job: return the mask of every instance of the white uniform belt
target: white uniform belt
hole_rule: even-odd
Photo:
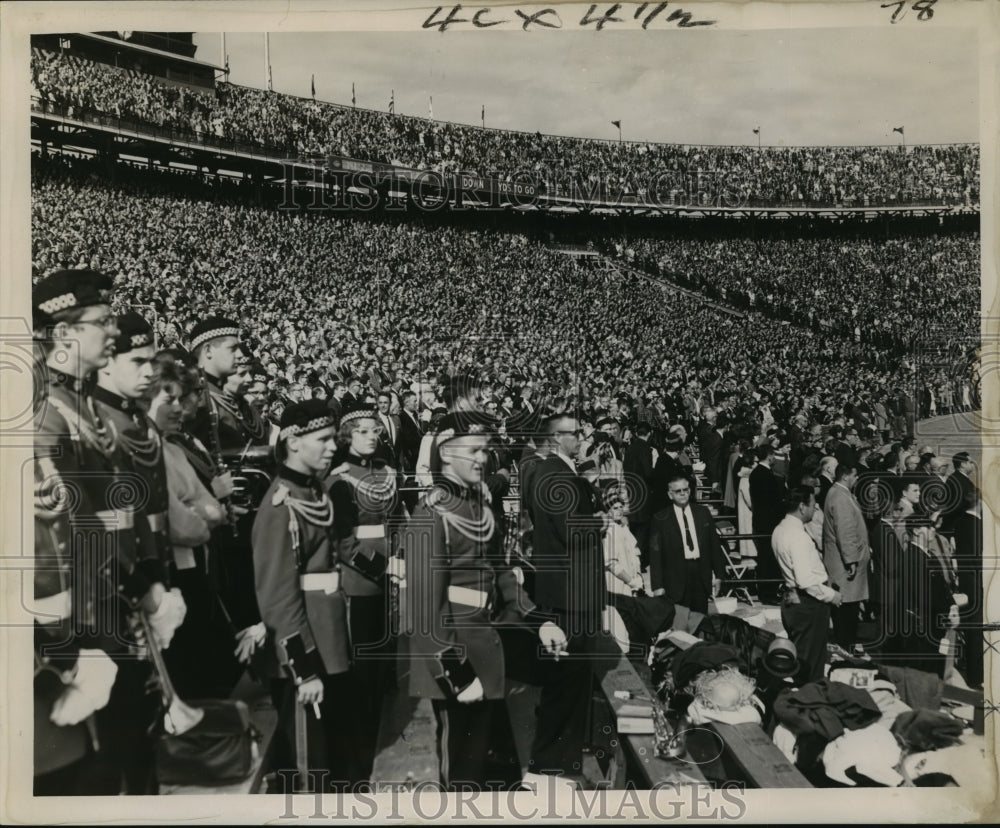
[[[303,591],[323,591],[328,594],[338,591],[339,587],[339,572],[334,572],[307,573],[300,575],[300,586]]]
[[[385,538],[385,524],[371,524],[369,525],[360,525],[355,527],[355,537],[358,539]]]
[[[52,624],[70,617],[72,605],[71,593],[68,589],[57,594],[42,598],[31,598],[27,600],[27,609],[34,615],[39,624]]]
[[[489,593],[483,591],[457,586],[448,586],[448,598],[449,602],[477,608],[481,610],[487,608],[489,604]]]
[[[147,514],[147,519],[150,527],[153,532],[161,533],[166,531],[167,525],[167,512],[160,512],[162,513],[151,514]]]
[[[123,510],[105,510],[96,512],[95,517],[100,520],[106,530],[111,531],[129,530],[133,528],[134,524],[134,519],[133,512],[128,509]]]

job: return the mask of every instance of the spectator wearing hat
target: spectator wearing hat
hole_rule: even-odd
[[[490,782],[511,782],[499,766],[490,767],[489,756],[513,744],[505,701],[504,650],[491,618],[499,613],[513,621],[523,619],[532,606],[521,592],[518,579],[505,559],[484,479],[488,464],[489,421],[473,412],[457,412],[444,417],[434,443],[435,482],[421,501],[402,537],[407,585],[406,630],[409,695],[415,698],[430,698],[437,723],[437,744],[441,784],[450,792],[471,784],[482,790]]]
[[[288,405],[282,415],[276,454],[279,472],[269,488],[254,519],[252,538],[254,574],[258,601],[269,641],[274,645],[276,656],[261,669],[271,681],[272,697],[279,712],[283,742],[278,746],[277,767],[294,768],[294,704],[302,705],[308,737],[308,765],[315,790],[346,792],[353,783],[368,782],[370,771],[359,755],[363,714],[371,700],[364,698],[351,668],[350,638],[347,614],[347,599],[341,586],[332,533],[334,507],[321,482],[336,449],[336,429],[325,402],[312,400]]]
[[[83,645],[106,652],[118,667],[106,706],[91,704],[91,712],[96,709],[96,753],[87,780],[87,794],[156,793],[151,743],[147,730],[155,713],[143,690],[150,674],[149,663],[131,658],[129,648],[137,643],[127,618],[136,613],[144,613],[158,643],[166,646],[180,621],[183,603],[167,596],[161,562],[151,546],[139,547],[133,512],[117,496],[128,483],[116,459],[118,451],[113,435],[98,413],[90,389],[94,373],[109,364],[118,334],[117,319],[109,312],[113,289],[112,279],[93,270],[56,271],[38,283],[32,292],[33,326],[46,365],[35,417],[35,455],[46,480],[58,479],[79,494],[58,527],[69,532],[60,542],[67,544],[72,562],[64,601],[59,599],[57,617],[72,621],[73,638],[66,646]],[[45,756],[48,747],[37,744],[38,760]]]

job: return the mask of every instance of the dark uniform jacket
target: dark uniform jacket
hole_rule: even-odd
[[[126,619],[155,582],[164,580],[164,566],[148,532],[145,520],[136,521],[135,495],[145,484],[133,473],[96,412],[89,383],[50,369],[45,399],[40,401],[35,419],[35,455],[52,462],[67,493],[68,525],[69,535],[60,541],[66,543],[75,574],[72,603],[75,629],[80,637],[81,646],[98,647],[111,652],[125,652],[132,637]]]
[[[481,681],[486,699],[504,699],[505,666],[501,641],[491,622],[491,613],[500,605],[526,607],[515,572],[505,565],[496,540],[494,517],[484,489],[472,489],[445,477],[435,484],[417,506],[402,538],[406,564],[407,615],[404,621],[410,656],[409,694],[414,697],[440,699],[449,697],[434,678],[442,672],[435,654],[454,646]]]
[[[63,676],[74,671],[80,647],[71,625],[74,574],[70,556],[71,529],[68,510],[55,493],[60,489],[60,479],[51,461],[46,458],[34,463],[34,479],[36,490],[34,520],[35,543],[34,600],[30,608],[35,617],[34,638],[34,774],[46,773],[68,765],[84,757],[88,749],[89,737],[85,723],[69,726],[57,726],[49,719],[55,702],[64,692]]]
[[[206,373],[207,398],[197,413],[190,429],[212,452],[241,453],[249,441],[253,445],[267,445],[269,436],[267,424],[255,409],[245,399],[233,397],[223,390],[222,383],[216,378]],[[216,431],[219,439],[216,445]],[[217,417],[217,423],[212,420]]]
[[[385,584],[384,573],[388,557],[397,550],[390,542],[394,528],[397,532],[401,506],[397,493],[397,472],[377,456],[364,458],[349,452],[333,460],[334,469],[345,462],[348,468],[344,473],[329,476],[325,483],[334,506],[334,534],[337,558],[341,564],[344,591],[351,596],[373,596],[383,593]]]
[[[144,540],[148,536],[154,545],[154,552],[162,567],[160,580],[166,581],[168,564],[172,557],[167,521],[169,506],[169,496],[160,434],[133,400],[129,400],[97,385],[94,390],[95,407],[116,447],[116,454],[120,459],[122,469],[145,487],[137,498],[135,517],[137,531]]]
[[[306,668],[296,667],[296,673],[302,678],[343,673],[350,667],[345,595],[337,583],[339,575],[333,549],[333,506],[318,480],[282,466],[265,496],[254,521],[252,535],[253,557],[257,602],[270,639],[275,644],[281,663],[288,661],[281,642],[290,635],[299,634],[307,654]],[[281,676],[277,663],[270,666],[271,676]]]

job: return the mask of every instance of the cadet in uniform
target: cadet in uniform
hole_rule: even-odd
[[[397,472],[382,460],[377,450],[382,430],[373,409],[360,407],[343,414],[337,441],[341,447],[334,459],[335,466],[326,482],[334,508],[334,533],[347,603],[353,670],[364,693],[364,707],[361,717],[365,735],[360,748],[370,772],[374,759],[383,702],[391,684],[395,662],[395,647],[390,631],[390,592],[386,571],[390,556],[395,550],[390,548],[391,526],[401,518],[401,506],[397,493]]]
[[[150,673],[128,622],[133,613],[145,612],[155,637],[165,645],[183,617],[183,602],[165,590],[162,565],[155,549],[139,547],[133,507],[137,486],[122,467],[113,439],[98,414],[91,393],[94,371],[105,366],[112,355],[118,330],[110,310],[112,279],[92,270],[58,271],[36,284],[33,294],[34,329],[45,356],[46,378],[37,400],[35,452],[39,463],[55,469],[67,495],[69,537],[56,542],[66,544],[72,567],[72,621],[80,646],[104,650],[115,660],[117,672],[108,704],[95,716],[98,748],[88,794],[156,793],[150,739],[146,732],[153,709],[146,698],[145,686]]]
[[[209,316],[194,325],[189,336],[189,348],[205,381],[204,399],[187,430],[210,450],[219,475],[225,476],[227,458],[238,458],[250,446],[267,446],[267,427],[245,400],[233,397],[225,388],[227,382],[238,370],[240,356],[239,327],[235,321],[219,316]],[[250,543],[253,516],[240,507],[232,505],[231,494],[227,501],[230,518],[228,523],[214,530],[212,544],[221,574],[220,594],[237,633],[240,650],[249,658],[262,631],[259,625],[261,619],[255,598]]]
[[[270,676],[277,679],[272,694],[286,724],[291,722],[290,707],[296,703],[305,706],[309,771],[321,774],[313,781],[325,790],[344,790],[351,784],[368,780],[367,770],[358,762],[360,699],[350,667],[347,625],[347,607],[333,548],[334,507],[321,484],[321,476],[328,469],[335,450],[334,421],[323,401],[311,400],[289,405],[282,414],[277,451],[279,470],[255,517],[252,537],[257,599],[269,639],[277,646],[278,662],[271,663]],[[279,768],[289,768],[289,755],[277,758]]]
[[[418,505],[403,536],[408,609],[405,628],[409,660],[409,696],[431,699],[436,719],[441,782],[450,791],[465,785],[506,784],[520,776],[518,765],[489,767],[489,753],[508,737],[510,728],[505,702],[505,668],[502,645],[491,618],[502,607],[506,616],[525,615],[528,605],[514,571],[505,565],[483,476],[488,460],[488,418],[476,412],[454,412],[443,419],[431,456],[437,480]]]

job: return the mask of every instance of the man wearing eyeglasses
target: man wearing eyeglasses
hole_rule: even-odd
[[[650,581],[654,596],[664,596],[674,603],[702,613],[707,613],[709,596],[716,594],[719,584],[726,576],[725,559],[721,538],[716,530],[712,516],[705,506],[691,502],[691,485],[685,474],[674,472],[667,481],[667,493],[670,504],[653,515],[649,538]]]
[[[44,384],[39,383],[35,422],[35,456],[44,474],[43,485],[63,487],[74,496],[57,506],[69,520],[60,521],[52,541],[69,564],[59,573],[62,593],[34,596],[41,618],[71,620],[71,637],[54,648],[63,656],[66,675],[76,674],[74,699],[69,684],[61,708],[73,707],[73,716],[60,718],[54,707],[51,722],[61,727],[80,722],[96,711],[96,740],[90,753],[95,762],[86,776],[86,790],[75,789],[76,780],[64,779],[62,792],[108,795],[156,793],[151,742],[144,728],[134,728],[136,708],[144,703],[143,688],[149,665],[136,659],[138,642],[129,623],[136,613],[146,614],[154,635],[167,634],[161,623],[165,589],[157,568],[140,559],[133,512],[125,496],[135,485],[117,463],[114,437],[98,413],[92,394],[93,373],[109,364],[119,330],[110,308],[113,286],[111,278],[91,269],[55,272],[38,283],[33,290],[33,324],[36,339],[45,359]],[[73,663],[81,647],[106,652],[118,667],[108,696],[85,686],[88,663]],[[50,749],[60,747],[36,732],[36,767]]]
[[[604,570],[602,540],[603,521],[596,507],[594,489],[577,471],[575,462],[581,433],[575,418],[567,413],[552,416],[545,425],[549,455],[538,463],[532,490],[533,548],[532,562],[536,568],[533,601],[538,606],[539,636],[544,649],[538,665],[542,690],[536,718],[536,729],[528,773],[561,776],[580,775],[592,676],[592,661],[587,657],[594,652],[604,608]]]

